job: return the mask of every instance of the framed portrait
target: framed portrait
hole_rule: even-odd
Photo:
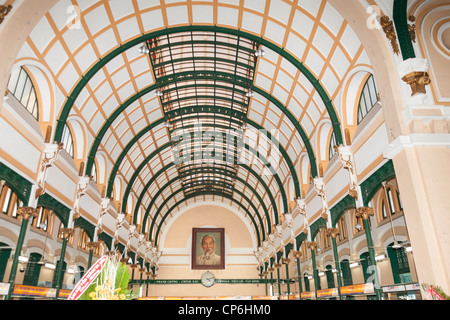
[[[224,228],[193,228],[192,235],[192,250],[191,254],[192,258],[191,264],[193,270],[225,269],[225,257],[224,234]]]

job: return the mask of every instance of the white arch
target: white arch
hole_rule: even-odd
[[[356,125],[356,118],[359,99],[364,80],[368,74],[373,74],[373,69],[367,66],[359,65],[349,71],[343,83],[342,90],[344,90],[344,94],[341,95],[342,117],[346,120],[346,124],[350,126]],[[377,80],[375,76],[375,81]]]
[[[55,83],[52,75],[44,65],[37,61],[32,59],[23,59],[14,64],[11,70],[22,67],[26,68],[30,75],[34,80],[33,84],[36,90],[37,96],[38,94],[40,104],[39,113],[40,117],[39,121],[44,122],[50,122],[57,117],[57,111],[55,107],[56,104]],[[51,113],[53,108],[53,114]]]

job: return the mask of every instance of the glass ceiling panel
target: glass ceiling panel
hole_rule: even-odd
[[[184,187],[185,196],[190,194],[207,190],[232,194],[236,175],[236,165],[243,137],[242,127],[246,122],[250,97],[246,93],[253,84],[255,71],[257,43],[233,35],[199,31],[165,35],[147,42],[150,58],[159,90],[158,95],[162,105],[172,143],[173,158]],[[217,169],[207,173],[195,174],[200,167]]]

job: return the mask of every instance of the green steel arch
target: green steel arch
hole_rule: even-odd
[[[73,105],[76,99],[84,87],[95,74],[104,66],[118,55],[131,48],[150,39],[165,35],[181,32],[192,31],[218,32],[236,35],[256,42],[268,48],[277,53],[287,60],[300,70],[311,83],[318,93],[322,100],[327,110],[331,120],[336,139],[338,144],[342,144],[342,135],[338,117],[331,100],[320,82],[309,70],[303,63],[299,61],[292,55],[268,40],[246,32],[229,28],[215,26],[197,25],[184,25],[186,26],[172,27],[148,33],[120,45],[104,57],[100,58],[98,62],[82,77],[68,97],[62,109],[58,119],[54,139],[56,141],[60,141],[64,127]],[[317,176],[317,170],[315,161],[311,161],[311,170],[312,176]],[[92,167],[91,163],[89,167],[89,174]],[[93,158],[87,160],[92,163]],[[303,141],[307,145],[307,141]]]
[[[233,198],[228,196],[228,195],[219,194],[215,194],[212,192],[204,192],[203,194],[191,195],[179,201],[173,205],[163,217],[159,225],[155,235],[155,246],[157,246],[159,234],[162,224],[169,214],[179,205],[185,201],[190,199],[193,198],[204,195],[215,195],[222,196],[234,202],[238,205],[245,211],[252,221],[253,225],[256,226],[256,223],[254,219],[248,210],[248,209],[243,206],[240,202]],[[257,231],[256,233],[258,242],[258,247],[261,246],[261,240],[260,235]]]
[[[154,204],[154,203],[161,193],[173,183],[183,178],[181,177],[183,176],[177,176],[169,181],[163,186],[161,187],[152,199],[150,203],[147,208],[142,221],[146,221]],[[236,177],[236,181],[237,180],[243,184],[252,191],[252,193],[256,196],[258,200],[261,204],[265,213],[267,221],[271,221],[270,219],[270,215],[264,202],[261,197],[256,191],[255,189],[250,186],[247,182],[242,179],[238,177]],[[264,225],[261,217],[257,210],[255,211],[262,228],[264,228]],[[238,194],[243,195],[244,194],[237,190],[233,190],[233,192],[237,192]],[[263,231],[263,237],[265,240],[265,234]],[[251,203],[250,200],[249,203]],[[269,232],[271,232],[270,229]]]

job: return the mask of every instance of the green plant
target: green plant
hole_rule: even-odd
[[[119,262],[115,259],[109,258],[105,266],[97,277],[79,299],[80,300],[131,300],[139,298],[140,287],[134,290],[129,288],[129,284],[130,276],[128,267],[122,263]]]

